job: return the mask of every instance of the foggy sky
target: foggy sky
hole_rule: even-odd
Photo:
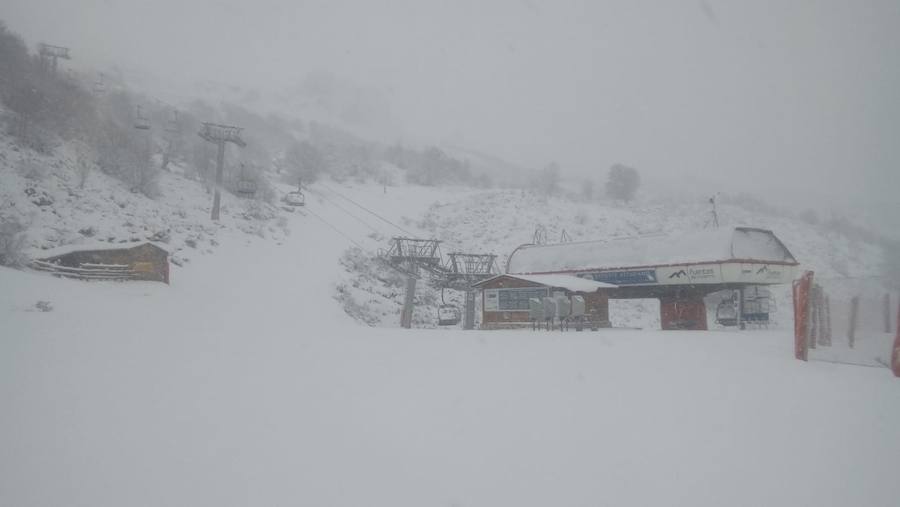
[[[308,72],[325,70],[383,92],[402,127],[396,138],[450,143],[492,153],[533,168],[556,160],[567,171],[600,177],[618,161],[639,168],[647,180],[666,183],[674,191],[694,187],[727,191],[770,191],[779,196],[802,191],[805,199],[825,195],[846,202],[879,203],[899,212],[895,195],[900,177],[900,1],[722,1],[718,0],[622,1],[459,0],[447,1],[232,1],[0,0],[0,17],[32,43],[40,41],[70,46],[80,61],[98,65],[121,61],[163,79],[212,80],[274,90],[297,84]]]

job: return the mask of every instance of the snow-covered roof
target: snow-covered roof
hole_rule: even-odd
[[[677,235],[648,236],[600,241],[575,242],[550,245],[526,245],[518,248],[510,257],[507,272],[512,273],[538,273],[681,264],[744,261],[796,264],[796,260],[780,240],[770,230],[742,227],[728,229],[715,229]]]
[[[157,242],[149,241],[121,243],[113,243],[97,241],[89,241],[84,243],[70,244],[44,250],[37,250],[34,252],[38,257],[43,258],[57,257],[78,251],[124,250],[125,249],[130,249],[141,246],[145,244],[150,244],[164,251],[168,252],[168,248]]]
[[[571,275],[559,274],[516,275],[506,274],[496,276],[478,283],[474,286],[481,286],[497,278],[506,276],[517,279],[536,283],[550,287],[560,288],[568,290],[572,292],[593,292],[603,288],[617,288],[617,285],[592,280]]]

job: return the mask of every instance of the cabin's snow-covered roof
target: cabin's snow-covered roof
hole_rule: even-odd
[[[541,284],[549,287],[562,288],[574,292],[593,292],[603,288],[617,288],[617,286],[612,284],[601,282],[575,276],[562,274],[512,275],[514,274],[506,274],[496,276],[478,283],[476,286],[480,286],[499,277],[507,276],[513,278]]]
[[[599,241],[578,242],[549,245],[528,245],[520,247],[510,256],[507,272],[512,273],[539,273],[632,267],[722,262],[742,260],[777,263],[797,263],[791,253],[771,231],[762,229],[738,227],[737,228],[705,230],[687,234],[650,236]]]
[[[77,251],[125,250],[135,248],[146,244],[150,244],[164,251],[168,252],[168,248],[157,242],[152,241],[148,241],[121,243],[113,243],[98,241],[89,241],[82,243],[70,244],[44,250],[38,250],[34,252],[36,256],[43,259],[65,255]]]

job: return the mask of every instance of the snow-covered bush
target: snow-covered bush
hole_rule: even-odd
[[[640,175],[636,169],[620,164],[615,164],[610,168],[606,185],[606,190],[607,196],[613,199],[621,200],[627,203],[633,199],[636,193],[641,181]]]
[[[14,218],[6,218],[0,217],[0,265],[14,267],[21,267],[26,263],[27,259],[24,254],[25,236],[25,226],[18,220]]]
[[[32,157],[28,156],[29,157],[22,157],[19,162],[18,167],[19,174],[28,179],[34,181],[41,181],[45,179],[49,171],[47,167],[36,160]]]

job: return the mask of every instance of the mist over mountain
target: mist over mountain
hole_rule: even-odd
[[[896,2],[874,1],[861,4],[833,1],[810,4],[697,2],[693,0],[636,5],[625,1],[577,3],[507,0],[492,2],[396,2],[389,5],[348,1],[301,3],[271,0],[251,4],[229,1],[174,2],[10,0],[4,18],[31,43],[45,41],[74,47],[72,65],[99,68],[115,63],[152,74],[157,83],[184,82],[192,89],[181,96],[222,96],[299,116],[323,114],[357,126],[377,141],[464,146],[534,169],[556,161],[565,175],[594,176],[620,161],[641,169],[646,183],[663,191],[746,192],[813,207],[857,211],[887,228],[896,225],[896,197],[886,187],[900,164],[900,150],[891,133],[898,128],[900,69],[886,64],[900,47],[896,29],[900,16]]]

